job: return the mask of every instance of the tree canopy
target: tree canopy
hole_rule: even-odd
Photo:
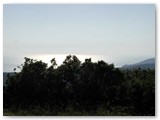
[[[60,66],[57,66],[56,60],[54,57],[51,61],[51,66],[47,66],[45,62],[35,60],[25,57],[25,63],[17,67],[22,70],[19,72],[15,72],[15,74],[9,77],[3,90],[4,92],[3,102],[4,104],[4,108],[20,108],[28,108],[31,106],[49,106],[49,110],[55,113],[51,115],[56,115],[57,111],[62,111],[70,107],[77,111],[92,111],[92,114],[88,115],[94,115],[99,108],[103,108],[106,111],[113,113],[116,111],[123,113],[126,115],[155,115],[155,70],[145,69],[134,69],[122,70],[115,68],[113,64],[109,64],[102,60],[97,62],[92,62],[91,58],[87,59],[82,63],[76,56],[72,55],[68,55],[64,61]],[[99,115],[103,115],[102,111]]]

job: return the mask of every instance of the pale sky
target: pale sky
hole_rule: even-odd
[[[101,59],[108,63],[113,63],[117,66],[121,66],[125,64],[132,64],[146,59],[155,57],[155,5],[151,4],[124,4],[126,5],[120,4],[5,4],[3,7],[3,52],[3,72],[13,71],[13,67],[14,68],[24,62],[24,57],[28,57],[45,60],[43,62],[50,61],[51,57],[57,57],[57,61],[62,58],[64,59],[65,55],[72,54],[77,55],[81,60],[85,57],[91,57],[94,62]]]

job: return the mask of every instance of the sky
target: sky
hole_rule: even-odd
[[[24,62],[24,57],[28,57],[36,59],[41,60],[48,63],[51,59],[51,58],[56,57],[59,64],[64,60],[66,55],[73,54],[78,56],[82,60],[87,57],[89,58],[91,57],[93,61],[102,60],[108,63],[112,63],[116,66],[121,66],[125,64],[132,64],[146,59],[155,57],[155,5],[153,4],[4,4],[3,7],[3,72],[11,72],[18,65]]]

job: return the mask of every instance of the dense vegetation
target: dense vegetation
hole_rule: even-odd
[[[25,63],[18,67],[22,71],[18,72],[15,72],[15,74],[9,77],[3,90],[4,94],[3,100],[4,108],[4,115],[150,115],[155,115],[155,70],[145,69],[138,69],[122,70],[115,68],[113,64],[108,64],[103,61],[92,62],[90,58],[81,63],[79,59],[75,56],[68,55],[61,66],[57,66],[56,61],[54,58],[51,61],[52,65],[47,68],[47,64],[41,61],[37,61],[32,59],[25,58]]]

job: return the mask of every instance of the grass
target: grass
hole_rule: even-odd
[[[129,111],[127,109],[120,107],[112,107],[112,109],[108,110],[105,109],[107,108],[101,107],[100,107],[96,110],[92,110],[88,111],[84,110],[78,111],[80,110],[76,110],[72,107],[67,107],[66,109],[62,110],[52,109],[52,110],[48,107],[43,108],[38,106],[35,107],[27,109],[18,108],[18,109],[11,108],[9,109],[4,109],[3,112],[3,116],[128,116],[132,115],[128,112],[125,111]]]

